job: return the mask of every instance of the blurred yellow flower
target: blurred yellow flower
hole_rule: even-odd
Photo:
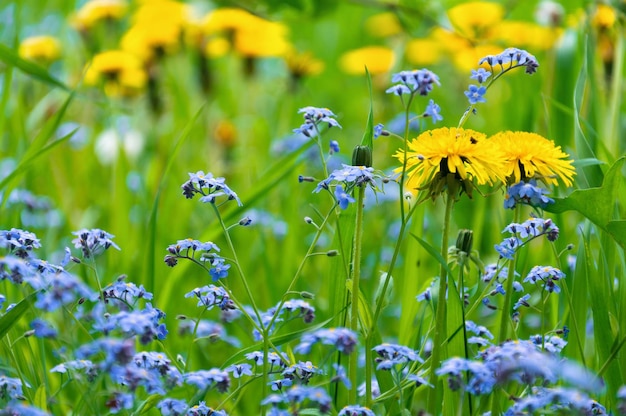
[[[469,41],[458,34],[452,31],[439,27],[432,29],[428,37],[428,38],[439,44],[441,48],[449,53],[453,54],[458,51],[468,49],[473,45]]]
[[[486,62],[481,66],[477,63],[484,57],[488,55],[496,55],[502,52],[502,47],[491,44],[481,44],[483,45],[470,46],[451,55],[454,65],[460,70],[464,72],[469,72],[473,69],[481,67],[489,70],[489,66]]]
[[[324,63],[313,56],[311,52],[304,52],[300,53],[291,48],[284,58],[288,69],[291,75],[296,78],[300,78],[320,74],[324,69]]]
[[[228,120],[221,120],[216,124],[214,132],[216,142],[228,148],[232,147],[236,144],[237,138],[237,131],[236,127],[233,123]]]
[[[181,27],[174,24],[163,24],[157,25],[145,23],[133,25],[123,36],[121,42],[121,48],[139,57],[145,61],[149,61],[156,57],[166,54],[171,54],[178,50],[181,32]]]
[[[569,155],[562,151],[560,146],[555,146],[554,142],[534,133],[505,131],[496,134],[489,139],[501,148],[505,164],[504,172],[510,185],[523,180],[534,178],[553,185],[557,185],[557,178],[561,179],[566,186],[571,186],[575,170]]]
[[[496,34],[495,37],[505,45],[514,45],[518,47],[535,50],[546,50],[552,48],[563,32],[561,28],[545,27],[533,23],[520,21],[502,21],[497,25],[495,30]]]
[[[472,40],[485,39],[492,32],[493,26],[502,21],[504,14],[504,7],[498,3],[479,1],[464,2],[447,10],[448,17],[454,28],[462,34]]]
[[[82,31],[89,30],[98,22],[105,19],[118,20],[122,18],[126,13],[128,8],[128,3],[124,0],[90,0],[70,18],[71,25],[77,29]]]
[[[206,34],[212,34],[222,32],[236,31],[240,29],[245,29],[248,25],[253,25],[256,20],[260,18],[243,9],[237,8],[218,8],[208,13],[204,18],[202,22],[202,26]]]
[[[408,150],[405,154],[403,149],[398,150],[394,155],[399,161],[402,166],[406,159],[407,189],[417,193],[428,188],[430,197],[435,198],[446,190],[456,196],[458,191],[467,193],[469,197],[475,182],[479,185],[486,184],[492,184],[499,180],[504,181],[502,157],[502,151],[482,133],[468,129],[444,127],[424,132],[408,143]],[[402,167],[398,167],[395,172],[402,172]]]
[[[287,53],[290,47],[287,37],[288,29],[284,24],[267,20],[257,16],[243,9],[235,8],[220,8],[207,13],[202,22],[202,27],[206,35],[214,35],[219,34],[232,41],[233,49],[244,56],[255,58],[260,57],[281,56]]]
[[[615,24],[617,18],[615,10],[611,6],[603,4],[598,4],[592,17],[592,25],[600,29],[607,29],[612,28]]]
[[[121,48],[140,57],[145,61],[149,61],[163,54],[168,54],[176,52],[182,39],[183,32],[187,27],[191,28],[193,24],[192,11],[189,5],[171,0],[160,0],[158,1],[144,1],[133,15],[133,24],[123,37],[121,43]]]
[[[48,63],[57,60],[61,54],[61,44],[55,37],[49,36],[34,36],[24,39],[20,44],[18,52],[20,57],[24,59],[38,61],[45,63]]]
[[[205,44],[204,51],[206,55],[212,58],[216,58],[227,54],[231,48],[230,42],[226,39],[220,36],[216,36],[208,39]]]
[[[367,32],[376,37],[390,37],[402,33],[403,29],[396,15],[391,12],[386,12],[371,16],[366,20],[365,25]]]
[[[288,29],[284,24],[277,22],[273,22],[258,18],[256,20],[252,20],[253,24],[245,28],[235,31],[233,46],[235,50],[246,57],[262,57],[281,56],[287,53],[290,47],[287,37]]]
[[[430,39],[413,39],[408,41],[406,46],[405,55],[408,62],[414,65],[432,65],[440,60],[443,52],[440,44],[434,40]]]
[[[343,54],[340,58],[340,66],[342,70],[349,74],[357,75],[365,73],[365,66],[371,75],[389,72],[393,66],[395,58],[393,50],[387,47],[381,46],[369,46],[349,51]]]
[[[97,85],[103,83],[107,94],[112,96],[125,95],[131,95],[145,86],[147,79],[147,75],[143,68],[141,60],[131,53],[121,50],[113,50],[96,54],[87,69],[84,80],[86,85]]]

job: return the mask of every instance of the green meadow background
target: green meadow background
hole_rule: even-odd
[[[167,246],[185,238],[216,242],[225,258],[233,257],[211,207],[183,197],[180,187],[190,172],[202,171],[226,178],[226,183],[241,197],[242,208],[231,202],[220,208],[227,227],[250,215],[253,225],[229,230],[256,305],[263,311],[279,303],[298,269],[304,264],[293,290],[312,293],[317,323],[333,318],[337,284],[349,260],[343,256],[314,255],[304,258],[317,230],[303,220],[308,216],[320,225],[333,202],[325,193],[312,193],[316,183],[298,182],[298,175],[324,179],[316,148],[292,135],[303,121],[298,109],[307,106],[326,107],[334,111],[342,128],[328,129],[321,138],[327,151],[329,139],[338,141],[341,150],[327,159],[331,168],[350,163],[352,150],[362,139],[371,102],[375,121],[389,129],[404,109],[398,97],[385,93],[394,72],[425,67],[439,75],[441,83],[429,97],[441,106],[442,122],[421,121],[420,129],[456,125],[467,106],[465,95],[473,62],[462,68],[445,52],[430,65],[415,64],[405,52],[411,39],[427,38],[435,27],[453,28],[445,13],[461,1],[285,1],[189,2],[203,13],[218,7],[242,7],[266,19],[286,24],[289,42],[299,51],[308,51],[325,66],[321,72],[294,81],[282,57],[258,58],[253,74],[246,74],[245,61],[235,51],[208,60],[213,86],[208,93],[201,88],[196,52],[184,44],[159,61],[158,80],[162,111],[152,111],[148,92],[143,90],[131,97],[110,97],[97,86],[84,85],[84,72],[94,53],[69,21],[82,2],[21,0],[0,3],[0,230],[18,227],[35,233],[43,245],[36,255],[57,263],[79,228],[100,228],[113,234],[121,251],[111,249],[97,259],[97,274],[104,285],[122,276],[154,293],[153,305],[165,311],[169,337],[150,348],[167,352],[171,359],[186,353],[200,369],[220,366],[240,350],[235,346],[177,335],[178,315],[198,316],[194,301],[183,294],[212,282],[206,273],[187,262],[170,269],[163,261]],[[487,100],[464,126],[489,135],[504,130],[531,131],[553,140],[574,160],[577,172],[574,186],[553,188],[551,197],[560,198],[579,192],[577,200],[561,200],[555,213],[545,213],[562,231],[554,246],[541,242],[533,243],[521,256],[517,269],[523,277],[534,265],[551,264],[566,271],[565,291],[551,299],[546,312],[551,329],[570,327],[569,344],[561,353],[603,375],[607,388],[596,399],[608,408],[614,403],[618,387],[626,383],[626,356],[621,349],[626,338],[626,298],[623,160],[626,128],[624,48],[624,1],[602,2],[618,16],[612,27],[604,28],[593,22],[599,1],[561,1],[560,35],[551,47],[540,48],[472,38],[475,46],[486,42],[500,48],[521,47],[536,56],[541,66],[531,77],[519,69],[503,77],[486,94]],[[409,234],[403,241],[386,306],[378,321],[380,339],[407,345],[420,351],[434,311],[415,300],[439,273],[439,263]],[[15,369],[32,387],[24,390],[27,402],[36,403],[35,391],[42,384],[55,399],[49,411],[84,415],[84,404],[75,404],[76,385],[59,392],[59,376],[47,372],[58,361],[51,352],[62,346],[75,347],[86,339],[18,339],[38,312],[33,307],[3,332],[0,344],[0,371],[15,376]],[[389,264],[399,228],[399,196],[393,180],[376,199],[368,193],[364,221],[362,292],[374,308],[374,295]],[[474,230],[474,248],[485,264],[498,261],[494,246],[503,239],[502,229],[512,220],[512,212],[503,209],[504,189],[486,189],[460,201],[453,211],[452,242],[459,229]],[[340,61],[346,52],[369,45],[385,46],[394,52],[394,62],[387,70],[371,74],[372,96],[366,75],[346,73]],[[444,204],[440,201],[422,203],[409,225],[409,231],[438,248]],[[19,44],[30,35],[56,36],[61,46],[61,58],[50,63],[32,63],[18,56]],[[376,138],[373,151],[374,168],[389,174],[399,165],[392,156],[402,143],[397,137]],[[9,203],[7,196],[18,188],[48,199],[52,213],[34,218],[27,206]],[[139,6],[131,1],[126,17],[94,34],[100,47],[116,46]],[[502,1],[504,20],[534,22],[538,1]],[[233,414],[254,414],[262,396],[253,382],[244,395],[224,408]],[[402,32],[383,38],[369,29],[368,20],[384,12],[397,16]],[[336,230],[332,224],[324,229],[313,251],[320,254],[338,248]],[[249,326],[241,321],[224,327],[245,346],[253,345]],[[537,313],[526,314],[516,335],[521,339],[539,332]],[[251,303],[233,267],[226,284],[243,304]],[[19,301],[27,292],[4,281],[0,288],[9,303]],[[95,270],[77,263],[70,269],[95,288]],[[466,285],[477,293],[481,270],[472,264]],[[471,319],[486,326],[492,322],[493,315],[479,307]],[[103,135],[117,135],[118,149],[103,150]],[[420,115],[429,101],[417,98],[410,111]],[[67,318],[60,315],[50,319],[62,328]],[[352,221],[352,209],[340,214],[341,221]],[[577,256],[576,269],[568,269],[568,256]],[[426,394],[416,393],[416,410]],[[284,333],[303,327],[293,322]],[[613,43],[607,56],[606,37]],[[218,319],[214,310],[203,317]]]

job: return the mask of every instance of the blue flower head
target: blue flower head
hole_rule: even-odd
[[[480,84],[484,83],[491,75],[491,72],[487,71],[483,68],[479,68],[478,70],[471,70],[472,76],[471,74],[470,79],[474,79],[475,80]]]
[[[464,92],[467,97],[470,104],[473,105],[478,104],[476,103],[486,102],[484,95],[486,92],[486,87],[482,86],[470,85],[468,90]]]
[[[320,108],[311,106],[307,106],[298,110],[298,114],[303,114],[304,122],[299,128],[292,130],[296,133],[302,134],[307,137],[316,137],[319,133],[319,125],[323,123],[327,123],[328,127],[337,127],[341,128],[341,125],[337,122],[335,114],[327,108]]]
[[[71,233],[78,237],[72,240],[72,242],[76,248],[81,249],[84,257],[87,258],[93,257],[101,253],[111,247],[113,247],[120,251],[120,247],[112,241],[113,235],[101,229],[83,229]]]
[[[351,203],[355,202],[355,200],[352,196],[345,192],[342,185],[337,185],[335,189],[335,197],[336,197],[338,202],[337,202],[341,209],[347,209],[348,205]]]
[[[433,123],[443,120],[443,118],[440,114],[441,109],[439,105],[438,105],[431,99],[423,115],[425,117],[431,117]]]
[[[526,67],[525,72],[529,74],[535,73],[539,65],[537,59],[531,54],[524,50],[516,48],[506,48],[504,51],[497,55],[489,55],[479,60],[479,65],[486,63],[492,68],[497,65],[500,66],[503,72],[521,66]]]
[[[546,196],[545,196],[549,191],[538,186],[537,186],[536,180],[532,179],[527,182],[521,181],[511,186],[507,190],[506,196],[503,207],[512,209],[518,204],[523,204],[544,209],[550,204],[554,204],[554,200]]]
[[[235,200],[239,206],[243,205],[236,193],[227,186],[223,177],[215,178],[212,173],[205,174],[202,170],[195,173],[189,173],[189,180],[184,183],[181,187],[183,191],[183,195],[188,199],[192,199],[197,194],[201,195],[200,201],[204,203],[215,203],[218,197],[226,196],[228,200]]]
[[[386,92],[400,96],[404,94],[408,94],[410,95],[417,94],[425,96],[432,90],[434,85],[440,85],[439,77],[434,73],[427,69],[423,69],[419,70],[408,70],[399,72],[392,75],[392,82],[399,83],[386,90]]]

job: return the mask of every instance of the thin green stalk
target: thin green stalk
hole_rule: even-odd
[[[263,350],[264,356],[262,382],[262,397],[267,397],[267,390],[269,366],[268,357],[269,346],[268,333],[268,327],[264,326],[260,314],[258,307],[256,305],[253,295],[241,266],[238,260],[235,248],[229,233],[219,210],[215,204],[211,204],[215,212],[229,247],[232,253],[233,259],[245,290],[249,298],[251,305],[256,316],[261,330],[261,334],[263,338]]]
[[[519,250],[516,250],[512,260],[510,261],[506,283],[504,299],[502,308],[499,335],[499,341],[502,342],[506,341],[508,334],[508,329],[510,322],[510,308],[513,289],[513,283],[515,279],[515,269]],[[514,217],[513,222],[518,223],[521,217],[521,206],[517,205],[514,210]]]
[[[464,358],[469,360],[468,344],[467,340],[466,315],[465,311],[464,292],[464,269],[465,265],[468,260],[464,258],[464,261],[459,264],[459,272],[458,285],[460,297],[462,316],[462,323],[464,351]],[[472,414],[473,412],[472,400],[472,396],[468,394],[467,396],[468,400],[468,405],[469,413]],[[462,410],[463,408],[463,395],[459,403],[459,409]],[[466,373],[466,380],[470,380],[470,373],[468,370]],[[462,414],[461,410],[458,414]]]
[[[436,415],[440,414],[441,403],[438,399],[438,393],[442,392],[437,386],[437,378],[435,371],[439,365],[441,360],[446,357],[441,350],[442,343],[446,338],[446,301],[447,279],[447,272],[446,268],[448,255],[448,244],[451,214],[454,203],[454,195],[446,195],[446,203],[442,233],[441,250],[441,255],[444,261],[440,269],[440,276],[438,297],[434,335],[434,340],[430,364],[430,383],[436,387],[429,390],[427,404],[428,413],[432,415]]]
[[[359,289],[361,254],[361,246],[363,230],[363,206],[365,191],[365,186],[358,187],[355,228],[352,282],[351,299],[351,306],[350,327],[355,333],[358,332],[358,316],[359,294]],[[357,376],[358,354],[354,353],[350,355],[349,366],[349,375],[353,387],[349,392],[349,400],[351,404],[355,404],[357,400]],[[366,380],[366,397],[371,397],[371,380]],[[366,368],[372,364],[366,361]]]
[[[519,247],[515,252],[511,261],[510,259],[507,277],[503,305],[501,311],[501,318],[498,338],[500,343],[506,341],[508,336],[508,330],[511,320],[510,313],[513,284],[515,277],[515,270],[519,251]],[[502,392],[499,390],[494,390],[492,397],[492,406],[491,414],[496,415],[501,413],[500,406]],[[513,222],[518,223],[521,217],[521,206],[517,205],[514,210],[514,217]]]

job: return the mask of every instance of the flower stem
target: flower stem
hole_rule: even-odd
[[[432,352],[430,360],[430,381],[432,385],[437,386],[437,377],[435,372],[441,361],[446,358],[446,354],[442,352],[442,345],[446,337],[446,308],[447,270],[448,246],[451,213],[455,200],[453,195],[448,194],[446,198],[446,203],[442,234],[441,247],[441,254],[443,261],[441,265],[438,298],[434,334],[434,340]],[[432,415],[436,415],[440,414],[441,401],[437,399],[442,389],[436,387],[429,390],[427,405],[428,413]]]
[[[508,334],[508,329],[510,322],[510,312],[511,300],[513,289],[513,283],[515,279],[515,268],[517,261],[519,250],[516,250],[513,256],[513,260],[510,261],[506,283],[504,299],[501,314],[499,337],[499,341],[502,342],[506,341]],[[517,205],[514,210],[514,217],[513,222],[518,223],[521,216],[521,206]]]
[[[358,316],[359,294],[360,267],[361,259],[361,247],[363,227],[363,206],[365,190],[365,186],[359,186],[357,198],[355,230],[354,238],[353,269],[352,278],[351,301],[350,329],[357,333],[358,331]],[[357,376],[358,354],[355,352],[350,355],[349,373],[352,386],[349,395],[350,404],[355,404],[357,399]],[[366,398],[371,396],[371,380],[368,384],[366,379]],[[372,364],[366,361],[366,367]],[[367,390],[369,384],[369,393]]]

